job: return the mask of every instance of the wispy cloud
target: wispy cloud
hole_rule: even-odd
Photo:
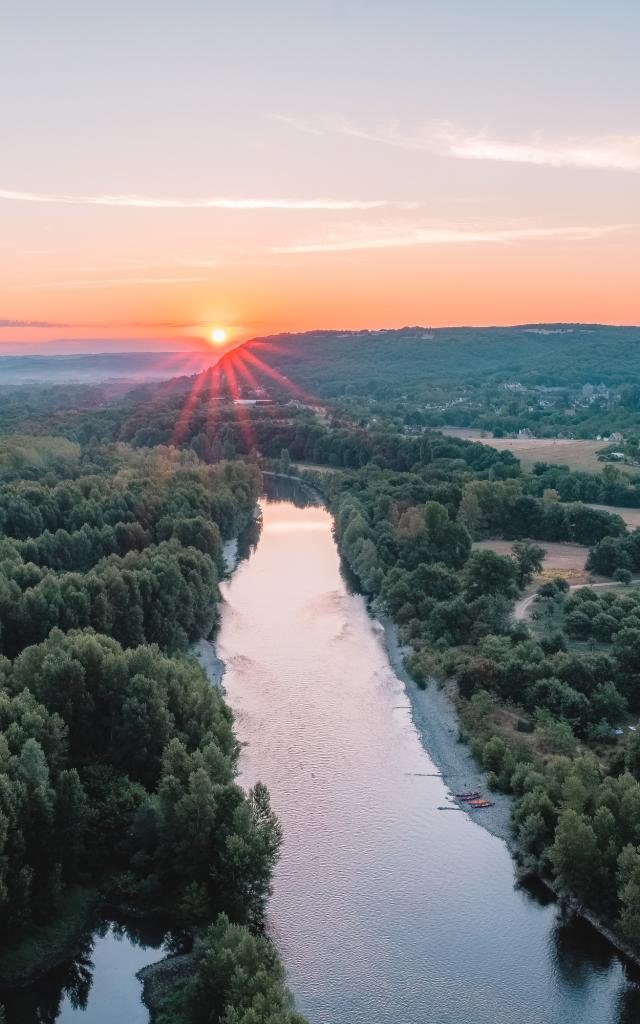
[[[4,319],[0,318],[0,329],[5,328],[68,328],[75,325],[67,323],[44,321],[13,319]]]
[[[363,250],[475,243],[510,244],[519,242],[552,239],[560,241],[586,241],[625,229],[628,225],[575,226],[559,227],[534,227],[528,226],[501,228],[439,227],[388,223],[376,226],[361,224],[346,225],[337,232],[287,245],[271,248],[272,253],[327,253]]]
[[[438,138],[447,155],[463,159],[496,161],[529,164],[560,168],[567,167],[618,170],[630,172],[640,171],[640,135],[626,135],[614,134],[585,138],[571,137],[553,140],[537,134],[524,141],[515,141],[497,138],[488,133],[468,133],[452,126],[442,125]]]
[[[587,137],[569,136],[554,139],[535,133],[525,139],[513,140],[497,137],[488,130],[474,131],[447,121],[432,121],[418,131],[405,132],[394,121],[370,128],[359,126],[340,116],[323,116],[311,121],[272,113],[270,118],[305,133],[319,136],[333,134],[394,147],[461,159],[519,163],[561,168],[566,167],[617,170],[632,172],[640,171],[640,134],[613,133]]]
[[[250,198],[207,197],[197,198],[172,198],[135,195],[79,195],[38,192],[29,192],[0,189],[0,199],[8,201],[65,205],[161,209],[213,209],[246,211],[257,210],[326,211],[367,210],[396,205],[403,205],[387,199],[356,199],[264,197]]]

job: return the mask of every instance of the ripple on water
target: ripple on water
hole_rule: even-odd
[[[285,832],[283,855],[276,871],[269,923],[282,951],[299,1007],[314,1024],[626,1024],[640,1020],[640,1001],[610,949],[601,964],[575,946],[576,926],[569,941],[560,935],[555,907],[514,886],[513,865],[504,845],[461,813],[438,813],[447,798],[447,789],[421,745],[408,710],[404,688],[389,666],[376,623],[369,618],[362,598],[346,591],[326,509],[263,501],[264,528],[256,550],[224,587],[232,612],[223,607],[218,650],[228,663],[225,683],[241,740],[248,741],[241,758],[242,781],[249,785],[259,777],[268,784]],[[309,515],[312,528],[301,525]]]

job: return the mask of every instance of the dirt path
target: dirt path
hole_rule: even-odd
[[[512,615],[512,619],[517,622],[526,621],[530,618],[530,608],[537,595],[537,590],[532,593],[526,595],[519,600],[514,607]],[[606,587],[611,587],[626,586],[640,583],[640,578],[633,578],[629,584],[616,581],[607,581],[596,583],[581,583],[570,586],[568,590],[573,591],[587,587],[594,589]]]

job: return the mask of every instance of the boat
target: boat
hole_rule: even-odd
[[[473,792],[461,793],[455,794],[455,798],[462,801],[466,801],[474,799],[480,798],[481,795],[479,791],[471,791]]]
[[[468,802],[468,806],[469,806],[475,809],[482,809],[494,806],[494,802],[484,799],[475,799]]]

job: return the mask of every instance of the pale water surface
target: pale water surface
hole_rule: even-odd
[[[298,1007],[316,1024],[631,1024],[640,1021],[640,996],[618,959],[585,925],[560,922],[556,907],[515,886],[512,862],[504,844],[461,813],[438,811],[448,792],[419,741],[402,684],[389,666],[377,625],[369,617],[362,596],[350,592],[341,572],[328,512],[321,506],[299,507],[299,502],[263,499],[263,527],[257,545],[223,588],[225,598],[217,653],[226,663],[225,687],[243,746],[241,783],[266,782],[284,827],[285,841],[271,906],[270,927],[282,951]]]

